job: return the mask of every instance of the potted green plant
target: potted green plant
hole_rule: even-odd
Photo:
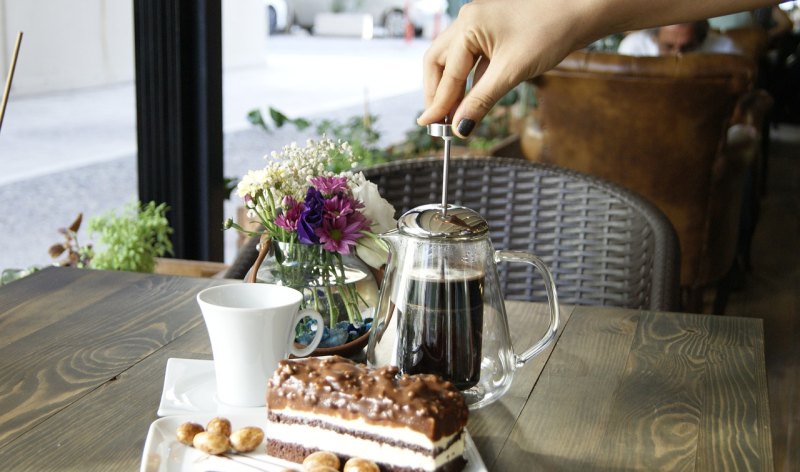
[[[156,269],[157,258],[172,253],[172,244],[170,238],[172,231],[165,213],[169,210],[166,204],[151,202],[143,205],[137,202],[126,207],[121,213],[117,214],[114,210],[90,220],[88,229],[93,234],[99,234],[100,251],[90,245],[89,254],[92,269],[121,270],[139,272],[152,272]]]
[[[128,206],[120,213],[112,211],[90,220],[88,228],[92,236],[98,235],[99,245],[87,247],[87,254],[82,261],[78,250],[79,266],[85,266],[97,269],[134,271],[139,272],[152,272],[162,274],[201,277],[217,276],[228,267],[222,262],[198,261],[163,257],[173,253],[170,237],[172,230],[166,215],[169,209],[167,204],[151,202],[144,204],[136,202]],[[75,250],[66,249],[68,254],[75,254]],[[58,250],[57,244],[50,250]],[[68,234],[72,234],[70,226]],[[68,257],[74,260],[74,255]]]
[[[141,272],[153,272],[163,274],[202,277],[217,276],[229,267],[220,262],[197,261],[162,257],[172,253],[172,244],[170,238],[172,231],[165,213],[170,209],[166,204],[133,202],[118,213],[114,210],[89,220],[88,227],[91,236],[97,238],[97,243],[80,244],[79,239],[79,232],[83,222],[83,213],[79,214],[70,226],[57,229],[64,239],[60,242],[53,244],[48,251],[51,258],[56,259],[55,265],[107,270],[117,270]],[[0,286],[38,271],[40,267],[31,267],[26,269],[8,269],[3,271]]]

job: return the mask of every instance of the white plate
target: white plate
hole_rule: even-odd
[[[225,457],[211,456],[178,442],[175,435],[178,425],[190,421],[204,425],[215,416],[224,416],[230,420],[234,430],[247,426],[261,427],[268,436],[265,407],[245,408],[230,407],[219,403],[216,398],[215,375],[213,361],[192,359],[170,358],[167,362],[164,386],[160,405],[157,414],[164,417],[153,422],[149,429],[143,453],[141,472],[206,471],[244,472],[267,471],[299,470],[297,464],[272,457],[265,453],[265,444],[260,445],[253,453],[229,455]],[[465,436],[465,457],[468,461],[465,472],[482,472],[487,470],[468,431]]]
[[[142,472],[203,471],[241,471],[245,472],[262,471],[282,471],[287,468],[296,469],[296,464],[268,456],[265,452],[265,443],[260,444],[254,452],[245,454],[231,454],[224,456],[212,456],[177,441],[176,434],[177,426],[188,421],[206,425],[216,414],[196,414],[193,415],[170,416],[158,419],[151,424],[145,444],[140,471]],[[266,423],[266,411],[262,409],[262,414],[258,417],[243,415],[227,415],[234,430],[247,426],[255,426],[265,429]]]
[[[300,470],[300,465],[270,456],[265,453],[265,442],[258,446],[254,452],[245,454],[230,454],[223,456],[211,456],[192,447],[181,444],[176,438],[176,430],[180,424],[190,421],[205,425],[215,414],[195,414],[163,417],[153,422],[150,426],[144,448],[140,472],[185,472],[202,471],[239,472]],[[465,457],[468,462],[464,472],[485,472],[486,468],[468,432],[465,436]],[[231,421],[233,431],[248,426],[258,426],[266,431],[266,414],[265,410],[259,415],[231,415],[226,417]]]
[[[221,415],[254,415],[264,412],[264,407],[247,408],[230,406],[219,403],[216,397],[216,385],[214,365],[212,360],[205,360],[174,358],[170,358],[167,362],[164,385],[160,404],[157,412],[158,416],[164,416],[194,413],[217,413]]]

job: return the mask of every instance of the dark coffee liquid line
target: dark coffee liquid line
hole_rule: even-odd
[[[398,365],[402,373],[433,373],[453,382],[458,389],[465,390],[477,384],[480,374],[483,315],[483,300],[484,278],[480,276],[449,280],[444,272],[440,272],[440,277],[435,279],[409,277],[408,289],[404,314],[398,309],[396,314],[402,324]]]

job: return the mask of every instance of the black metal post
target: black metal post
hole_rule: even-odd
[[[221,0],[134,0],[134,11],[138,152],[138,182],[139,198],[143,201],[166,202],[171,208],[169,219],[174,230],[173,243],[176,257],[192,259],[222,261],[224,248],[222,232],[224,188],[223,177],[221,18]]]

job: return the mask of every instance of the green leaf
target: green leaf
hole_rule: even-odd
[[[247,118],[249,122],[253,125],[261,127],[265,132],[271,132],[271,130],[266,123],[263,118],[261,111],[258,109],[254,109],[247,113]]]
[[[276,128],[280,128],[287,122],[292,122],[289,118],[281,112],[272,107],[269,107],[269,113],[271,118],[275,124]]]
[[[303,118],[297,118],[292,121],[292,122],[297,128],[298,130],[302,131],[306,129],[312,125],[310,121]]]

